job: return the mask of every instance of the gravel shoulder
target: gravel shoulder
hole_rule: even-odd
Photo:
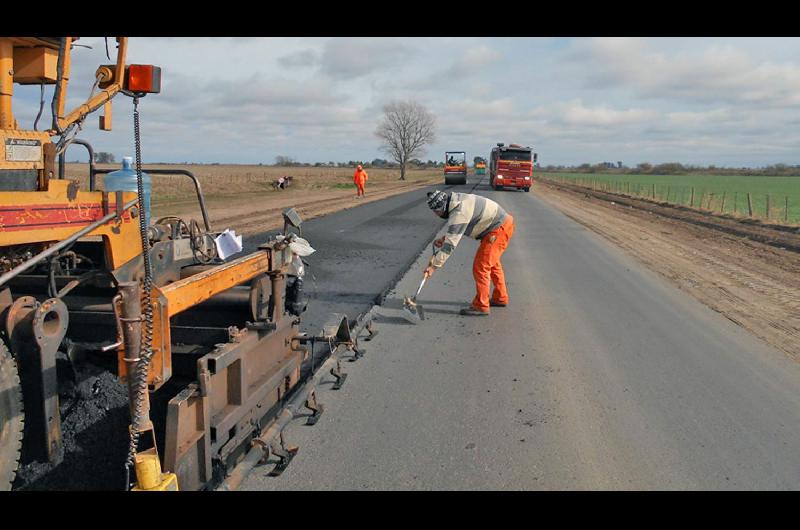
[[[665,207],[650,202],[540,182],[534,188],[536,195],[566,215],[609,240],[690,295],[796,360],[800,360],[800,253],[790,250],[793,244],[800,243],[800,235],[790,232],[700,213]]]

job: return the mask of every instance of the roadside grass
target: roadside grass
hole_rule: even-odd
[[[633,196],[638,196],[715,212],[749,217],[748,192],[753,211],[752,217],[779,223],[800,224],[800,177],[709,175],[644,175],[541,172],[540,177],[556,180]],[[769,200],[769,216],[767,216],[767,204]]]

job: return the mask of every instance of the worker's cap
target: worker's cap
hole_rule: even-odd
[[[442,211],[445,209],[447,201],[449,194],[440,190],[435,190],[427,193],[427,203],[430,209],[437,211],[437,210]]]

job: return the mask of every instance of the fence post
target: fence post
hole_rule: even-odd
[[[784,219],[785,223],[788,223],[788,196],[785,196],[785,214]]]
[[[723,194],[721,202],[720,213],[724,213],[725,200],[726,196],[726,191],[724,191]]]
[[[652,186],[652,198],[655,199],[655,183],[653,183]]]
[[[670,186],[667,187],[666,201],[667,203],[669,202],[670,192]]]
[[[703,208],[703,201],[705,196],[705,192],[704,188],[701,192],[701,196],[698,202],[698,208],[701,209]]]
[[[737,212],[737,206],[738,192],[735,192],[734,195],[734,200],[733,213],[736,214]]]
[[[749,212],[748,216],[751,217],[753,216],[752,200],[750,192],[747,193],[748,207],[748,212]]]
[[[693,209],[694,197],[694,187],[691,187],[690,208],[691,206]]]
[[[770,218],[770,195],[768,194],[766,194],[766,219],[769,220]]]
[[[706,209],[713,211],[712,208],[712,202],[714,194],[713,192],[710,192]]]

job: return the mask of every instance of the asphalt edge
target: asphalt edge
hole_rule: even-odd
[[[444,225],[444,223],[440,223],[430,234],[426,241],[412,257],[403,264],[403,268],[388,282],[386,286],[373,300],[374,306],[380,306],[384,303],[388,293],[394,290],[400,281],[405,275],[413,264],[417,261],[422,254],[429,246],[431,242]],[[467,193],[471,193],[482,183],[486,176],[484,175],[474,183]],[[453,185],[447,185],[442,188],[435,189],[450,189],[454,187]]]

